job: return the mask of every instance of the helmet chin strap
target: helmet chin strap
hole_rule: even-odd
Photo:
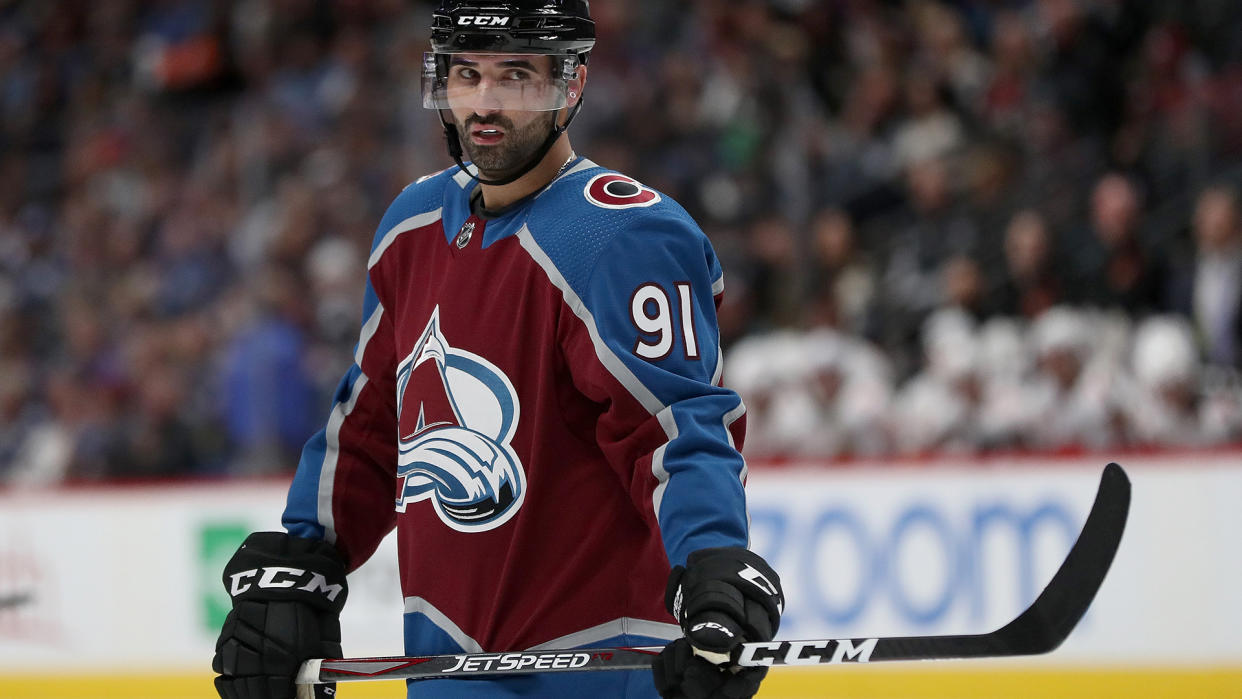
[[[554,124],[548,136],[532,157],[510,175],[497,179],[486,179],[470,172],[463,161],[463,150],[456,124],[445,118],[444,110],[440,110],[441,121],[446,135],[448,152],[461,170],[481,184],[492,186],[499,186],[509,184],[517,180],[535,168],[549,152],[557,140],[568,128],[582,104],[581,97],[570,111],[564,124],[559,126]]]

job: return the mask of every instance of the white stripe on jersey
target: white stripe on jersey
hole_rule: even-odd
[[[716,352],[716,363],[712,377],[712,385],[717,386],[721,385],[724,363],[723,350],[717,345]]]
[[[446,615],[424,598],[417,596],[412,596],[404,598],[404,610],[405,614],[416,613],[424,615],[431,623],[444,632],[467,653],[481,653],[485,651],[477,641],[469,636],[455,623]]]
[[[653,493],[653,509],[658,521],[663,497],[670,477],[663,465],[664,454],[669,443],[676,439],[679,433],[671,408],[663,404],[629,369],[606,344],[599,333],[592,314],[566,281],[549,257],[538,245],[528,227],[524,226],[517,234],[520,242],[537,264],[543,268],[549,279],[562,293],[566,303],[583,322],[591,336],[597,356],[606,369],[652,414],[656,416],[669,439],[653,452],[651,469],[657,483]],[[745,413],[745,405],[739,401],[738,407],[725,414],[722,419],[729,445],[737,449],[728,427]],[[717,363],[713,378],[713,385],[718,384],[723,370],[722,354],[717,346]],[[723,275],[713,285],[713,294],[723,290]],[[747,473],[747,465],[743,457],[743,466],[738,478],[744,483]]]
[[[381,304],[377,304],[375,309],[362,327],[358,344],[355,353],[354,362],[361,368],[366,347],[371,339],[377,331],[383,314],[384,308]]]
[[[332,507],[334,493],[335,475],[340,453],[340,431],[347,417],[353,410],[361,393],[368,382],[367,376],[361,372],[353,384],[351,393],[346,402],[334,405],[325,430],[326,447],[318,484],[317,514],[319,523],[324,527],[326,542],[336,543],[336,534]]]
[[[556,182],[569,176],[588,169],[599,167],[598,165],[589,159],[583,158],[578,164],[561,174],[546,187],[544,191],[550,189]]]
[[[318,520],[325,530],[325,539],[330,543],[336,543],[336,534],[332,507],[336,467],[339,459],[340,443],[340,431],[347,417],[351,414],[364,387],[369,382],[366,374],[360,372],[345,403],[334,403],[325,431],[325,452],[320,471],[317,496],[317,514]],[[370,341],[378,330],[384,309],[382,305],[378,304],[361,329],[359,341],[355,350],[354,362],[361,369],[363,357]]]
[[[746,413],[746,408],[739,396],[739,405],[724,415],[722,420],[730,447],[737,449],[734,439],[730,430],[731,425],[739,419]],[[738,476],[744,488],[748,475],[748,463],[739,450],[739,456],[742,460],[742,466]],[[744,500],[747,529],[747,548],[750,544],[749,537],[751,529],[751,521],[748,504],[749,500]]]
[[[582,320],[590,335],[598,358],[603,366],[639,401],[648,412],[654,415],[665,408],[662,402],[645,386],[607,345],[599,333],[594,317],[545,252],[539,247],[528,227],[524,225],[517,233],[520,243],[536,263],[545,271],[549,279],[562,293],[566,303],[574,313]]]
[[[667,446],[678,437],[679,432],[671,407],[660,411],[656,416],[669,440],[653,451],[651,470],[657,481],[652,498],[654,512],[659,522],[661,504],[670,476],[664,466],[664,457]]]
[[[452,178],[463,190],[473,183],[478,175],[478,169],[471,163],[466,166],[468,170],[464,170],[459,167],[457,171]]]
[[[626,617],[623,617],[576,632],[530,647],[527,651],[553,650],[588,646],[610,638],[622,635],[630,635],[661,639],[672,641],[682,635],[680,625]]]
[[[432,211],[412,216],[402,221],[386,232],[372,252],[368,261],[368,269],[372,268],[379,260],[382,255],[401,233],[427,226],[441,219],[443,209],[436,209]]]
[[[522,245],[537,263],[542,267],[552,283],[562,292],[565,302],[583,322],[590,335],[600,362],[650,413],[656,416],[668,437],[668,441],[658,447],[653,453],[651,471],[657,482],[653,495],[653,510],[658,522],[661,502],[670,477],[663,465],[663,457],[669,442],[677,437],[678,431],[670,407],[666,407],[630,370],[602,339],[592,315],[546,254],[538,245],[528,227],[524,226],[517,234]]]

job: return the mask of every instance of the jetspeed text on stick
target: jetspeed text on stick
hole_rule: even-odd
[[[591,660],[587,653],[566,652],[564,653],[542,653],[538,654],[514,653],[481,656],[459,655],[457,664],[442,672],[510,672],[526,670],[555,670],[579,668],[587,664]]]

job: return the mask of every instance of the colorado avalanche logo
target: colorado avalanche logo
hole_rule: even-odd
[[[657,192],[628,177],[615,173],[605,173],[592,178],[584,188],[584,194],[588,201],[596,206],[611,209],[621,209],[651,206],[660,201],[661,197]]]
[[[510,441],[516,429],[520,411],[516,393],[508,378],[488,360],[466,351],[452,348],[441,332],[438,305],[413,352],[399,365],[397,379],[399,438],[398,478],[403,479],[396,507],[402,513],[409,503],[430,499],[437,515],[448,526],[460,532],[488,531],[507,522],[521,507],[526,491],[526,476]]]

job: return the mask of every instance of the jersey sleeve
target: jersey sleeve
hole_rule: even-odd
[[[687,216],[653,214],[635,218],[606,246],[582,287],[578,312],[590,330],[594,359],[575,368],[575,382],[589,396],[607,406],[597,426],[597,440],[613,467],[628,480],[633,501],[658,525],[671,564],[683,563],[690,552],[704,547],[748,544],[748,535],[744,488],[746,465],[740,451],[744,425],[744,406],[736,393],[720,386],[721,360],[716,312],[723,289],[723,273],[708,241]]]
[[[363,323],[353,362],[338,385],[326,425],[305,444],[288,496],[282,522],[291,535],[323,539],[334,545],[346,560],[349,571],[358,567],[373,554],[383,537],[395,526],[395,465],[397,461],[397,430],[394,345],[391,320],[368,278],[363,305]]]

